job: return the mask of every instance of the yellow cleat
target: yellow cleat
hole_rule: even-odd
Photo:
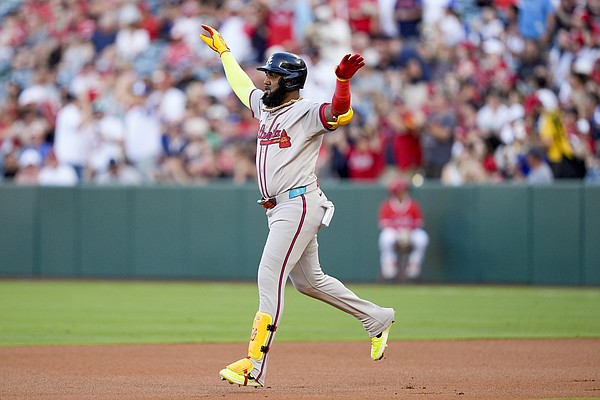
[[[383,330],[380,334],[371,338],[371,357],[374,362],[383,358],[385,349],[387,346],[388,337],[390,332],[393,321],[388,327]]]
[[[222,379],[227,381],[232,384],[236,384],[242,386],[262,387],[263,385],[254,378],[250,373],[253,368],[253,364],[251,360],[247,358],[245,358],[229,365],[225,368],[220,371],[219,374]]]

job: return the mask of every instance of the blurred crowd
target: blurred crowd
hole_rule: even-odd
[[[226,83],[219,57],[200,41],[203,23],[219,29],[235,56],[260,89],[264,74],[255,70],[273,51],[284,50],[300,54],[308,64],[308,79],[301,96],[317,101],[330,102],[335,83],[333,69],[345,53],[360,52],[367,64],[352,81],[353,123],[325,136],[318,164],[320,178],[379,181],[393,173],[453,185],[507,181],[547,183],[560,179],[577,179],[600,183],[600,0],[85,0],[4,0],[0,6],[0,181],[21,184],[73,185],[80,183],[117,184],[167,183],[200,184],[221,180],[243,183],[255,180],[254,154],[257,123]]]

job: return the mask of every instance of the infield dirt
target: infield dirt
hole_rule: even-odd
[[[222,399],[342,399],[346,400],[395,399],[487,399],[600,398],[600,339],[546,340],[394,341],[390,341],[384,361],[372,362],[369,356],[369,342],[320,343],[276,343],[272,349],[266,387],[257,389],[228,384],[218,378],[218,371],[230,362],[237,360],[245,354],[246,344],[194,344],[10,347],[0,348],[0,399],[7,400],[41,399],[45,400]]]

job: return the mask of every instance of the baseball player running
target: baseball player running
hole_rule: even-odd
[[[237,385],[260,387],[264,385],[269,355],[284,308],[284,290],[288,277],[299,292],[327,303],[357,318],[371,338],[371,359],[380,360],[383,356],[395,314],[393,308],[383,308],[359,297],[333,277],[324,274],[319,263],[317,233],[322,226],[329,226],[335,208],[319,187],[315,171],[318,153],[325,133],[335,131],[337,127],[349,123],[354,113],[350,105],[350,79],[364,64],[363,56],[347,54],[335,69],[337,84],[331,103],[321,104],[304,99],[299,95],[307,76],[306,63],[294,53],[275,52],[259,70],[265,72],[264,91],[257,89],[235,59],[219,32],[210,26],[201,25],[208,33],[200,37],[210,48],[219,53],[226,77],[236,95],[259,122],[256,162],[259,189],[262,197],[258,202],[266,209],[269,231],[258,269],[259,308],[253,322],[247,357],[233,363],[220,371],[221,378]]]

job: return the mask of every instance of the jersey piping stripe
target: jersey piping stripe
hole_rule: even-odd
[[[335,129],[336,128],[332,128],[327,121],[325,114],[325,107],[331,103],[325,103],[321,105],[319,113],[321,122],[326,129],[330,131],[334,131]]]
[[[285,283],[284,277],[285,275],[285,271],[289,258],[302,229],[305,219],[307,211],[306,200],[305,195],[301,195],[300,198],[302,199],[303,205],[302,214],[295,234],[289,247],[281,268],[278,285],[277,300],[277,307],[273,322],[273,326],[277,327],[280,314],[281,301],[282,297],[282,293]],[[261,363],[261,369],[256,379],[257,380],[263,375],[263,367],[265,364],[269,353],[265,353],[262,365]],[[265,347],[270,348],[274,333],[275,332],[271,332],[267,343]]]
[[[264,180],[262,179],[266,180],[266,176],[263,177],[263,173],[261,173],[261,166],[263,162],[262,160],[263,158],[263,150],[264,148],[265,157],[264,157],[266,160],[266,153],[268,149],[268,146],[260,146],[258,150],[257,171],[258,180],[259,188],[261,194],[264,198],[268,198],[269,197],[266,192],[266,183],[262,181]],[[263,166],[263,170],[264,172],[264,168]]]
[[[267,189],[267,153],[269,146],[261,143],[261,138],[257,136],[257,140],[260,146],[260,156],[259,161],[257,166],[258,168],[259,183],[260,189],[262,195],[267,198],[272,197],[269,193]],[[268,132],[271,132],[275,124],[280,117],[285,114],[293,108],[289,107],[274,118],[269,127]],[[264,147],[264,158],[262,150]]]
[[[255,118],[255,114],[253,109],[252,108],[252,96],[254,92],[258,90],[257,88],[254,88],[250,93],[248,97],[248,104],[251,106],[247,107],[250,109],[252,118]]]

